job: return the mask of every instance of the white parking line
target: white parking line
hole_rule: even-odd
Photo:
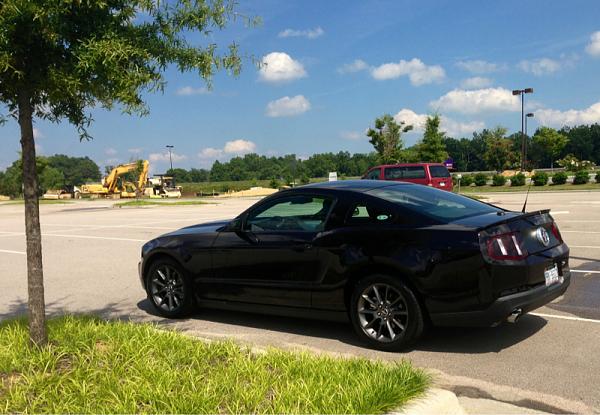
[[[576,245],[569,245],[569,248],[573,248],[590,249],[600,249],[600,246],[590,246],[582,245],[584,246]]]
[[[96,236],[80,235],[75,235],[53,234],[49,234],[45,233],[47,234],[43,234],[43,236],[52,236],[70,238],[92,239],[111,240],[119,241],[142,242],[147,242],[147,239],[133,239],[127,238],[105,237]]]
[[[26,253],[24,252],[18,251],[6,250],[0,249],[0,253],[17,254],[22,255],[26,255]]]
[[[585,273],[600,274],[600,271],[592,270],[571,270],[572,273]]]
[[[584,231],[566,230],[560,230],[561,233],[570,233],[587,234],[600,234],[600,232],[598,231]]]
[[[531,315],[547,318],[553,318],[566,320],[575,321],[587,322],[596,323],[600,323],[600,320],[591,319],[575,317],[559,315],[548,314],[542,313],[528,313]]]
[[[569,211],[550,211],[551,215],[564,214],[568,214],[571,212]]]

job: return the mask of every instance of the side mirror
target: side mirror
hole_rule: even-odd
[[[225,231],[235,232],[238,232],[242,230],[242,219],[240,218],[235,218],[225,226]]]

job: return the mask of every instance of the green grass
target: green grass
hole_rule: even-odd
[[[132,207],[155,206],[179,206],[200,205],[207,204],[207,202],[197,201],[186,201],[166,202],[150,200],[130,200],[132,201],[120,202],[116,203],[112,206],[121,207]]]
[[[341,359],[304,353],[295,353],[271,349],[263,353],[254,353],[231,342],[205,342],[171,331],[160,330],[152,325],[100,320],[92,317],[66,316],[49,320],[49,345],[40,349],[28,346],[28,335],[25,319],[0,322],[0,412],[9,413],[316,413],[382,413],[387,412],[422,394],[430,382],[429,376],[404,361],[391,364],[360,359]]]
[[[461,193],[482,193],[505,192],[520,192],[518,191],[526,192],[529,185],[523,186],[496,186],[486,185],[484,186],[472,186],[466,187],[462,185],[460,189]],[[567,191],[596,190],[600,191],[600,184],[596,183],[589,183],[578,185],[569,184],[559,185],[531,186],[530,192],[547,191]],[[458,191],[458,186],[454,186],[455,191]]]
[[[42,205],[49,204],[47,205],[58,204],[70,204],[74,202],[72,200],[58,199],[39,199],[39,204]],[[16,200],[5,201],[4,203],[0,203],[1,204],[23,204],[25,200],[21,199],[14,199]]]

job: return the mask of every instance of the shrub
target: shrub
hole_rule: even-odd
[[[524,186],[526,181],[525,175],[521,173],[518,173],[511,177],[511,186]]]
[[[275,189],[279,189],[281,185],[280,181],[275,178],[274,178],[270,181],[269,186],[269,187]]]
[[[568,176],[566,172],[556,172],[552,177],[552,184],[556,185],[565,184],[567,181]]]
[[[461,186],[470,186],[473,182],[473,176],[471,175],[463,175],[461,181]]]
[[[589,175],[588,171],[582,170],[576,172],[574,177],[573,184],[577,185],[580,184],[584,184],[589,182],[590,175]]]
[[[474,182],[476,186],[483,186],[487,184],[487,180],[488,178],[485,174],[481,173],[477,173],[474,177]]]
[[[580,171],[585,171],[594,167],[594,162],[586,160],[581,160],[577,159],[574,155],[570,154],[561,159],[556,162],[561,166],[565,168],[567,171],[571,171],[575,172]]]
[[[492,178],[492,185],[495,186],[501,186],[505,185],[507,180],[506,177],[500,174],[495,174]]]
[[[543,186],[547,184],[548,182],[549,177],[547,173],[543,172],[537,172],[532,176],[532,180],[535,186]]]
[[[596,183],[600,183],[600,170],[597,170],[596,172],[595,179]]]

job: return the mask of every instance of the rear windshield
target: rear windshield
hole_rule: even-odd
[[[450,177],[450,175],[446,167],[444,166],[439,166],[431,165],[433,166],[429,166],[430,173],[432,178],[438,178],[442,177],[445,178]]]
[[[464,196],[457,195],[448,191],[438,190],[430,187],[417,185],[394,185],[381,188],[371,189],[368,193],[399,205],[404,208],[429,217],[441,222],[445,223],[469,217],[474,216],[501,211],[500,209]]]
[[[421,179],[425,178],[425,171],[423,166],[401,166],[397,167],[391,167],[385,168],[384,176],[386,180],[401,179]]]

